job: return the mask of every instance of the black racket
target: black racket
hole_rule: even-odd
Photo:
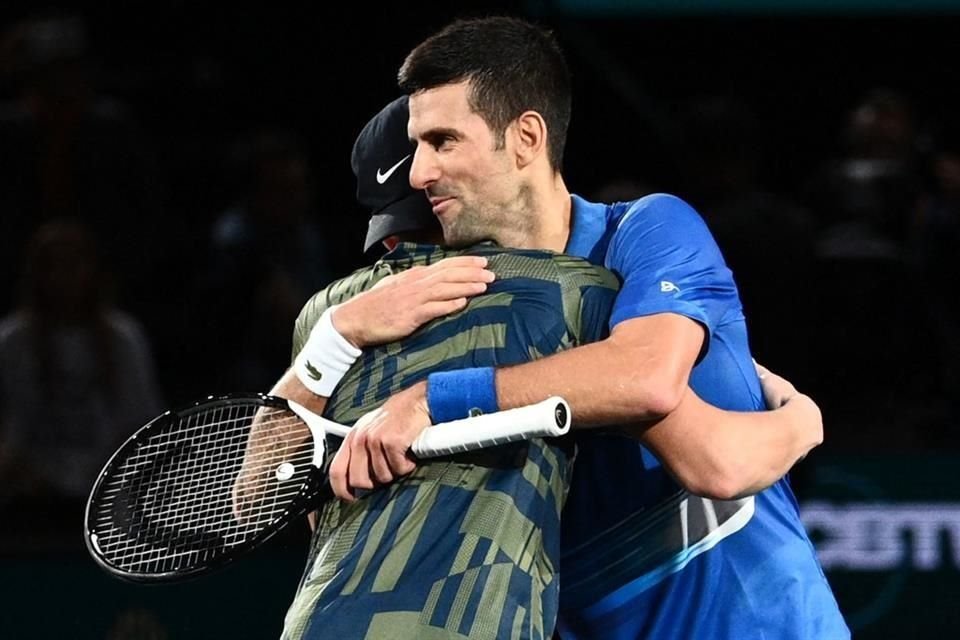
[[[173,582],[211,572],[260,546],[294,520],[316,508],[330,494],[326,476],[326,435],[345,436],[350,428],[320,417],[292,401],[261,394],[239,394],[202,400],[182,410],[166,412],[137,431],[112,455],[95,483],[86,507],[86,546],[96,561],[111,574],[133,582]],[[410,448],[417,457],[426,458],[467,451],[528,438],[560,436],[569,431],[570,413],[566,402],[557,397],[529,406],[431,426]]]

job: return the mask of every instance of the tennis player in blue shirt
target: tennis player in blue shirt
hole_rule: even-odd
[[[480,368],[438,373],[388,399],[378,419],[357,428],[346,438],[331,467],[331,481],[339,496],[350,501],[354,489],[370,489],[410,472],[415,464],[403,452],[429,423],[527,404],[555,394],[568,399],[582,434],[570,498],[564,514],[560,628],[563,638],[848,638],[849,633],[804,529],[785,472],[820,441],[821,433],[803,420],[783,424],[769,418],[749,349],[745,323],[734,280],[704,222],[691,207],[676,197],[658,193],[629,203],[594,204],[569,193],[560,172],[570,108],[569,78],[562,54],[550,35],[533,25],[510,17],[458,21],[423,42],[409,54],[400,72],[400,87],[410,95],[409,135],[417,144],[410,168],[411,186],[425,190],[449,246],[463,246],[489,238],[504,246],[542,248],[582,256],[615,272],[623,280],[605,340],[524,364],[500,369]],[[334,328],[357,346],[364,322],[362,295],[333,315]],[[698,420],[708,403],[754,420]],[[642,443],[588,428],[619,425]]]

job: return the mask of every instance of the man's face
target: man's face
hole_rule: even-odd
[[[446,244],[453,247],[464,246],[483,240],[492,239],[505,246],[518,246],[520,239],[532,229],[533,219],[530,192],[514,161],[513,142],[509,127],[503,144],[498,144],[497,137],[481,116],[472,111],[468,103],[469,83],[461,82],[416,93],[410,97],[408,133],[417,145],[409,179],[413,188],[425,190],[443,229]]]

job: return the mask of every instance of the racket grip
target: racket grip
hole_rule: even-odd
[[[522,407],[471,417],[435,425],[426,429],[411,446],[412,451],[418,458],[427,458],[465,452],[532,438],[562,436],[570,430],[571,414],[569,406],[563,398],[555,396],[543,401]]]

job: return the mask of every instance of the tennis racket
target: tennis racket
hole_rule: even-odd
[[[307,514],[332,495],[326,476],[328,434],[344,438],[350,428],[323,418],[289,400],[261,394],[236,394],[205,399],[183,409],[164,413],[134,433],[109,460],[94,485],[86,507],[85,534],[87,548],[99,565],[115,576],[132,582],[175,582],[213,571],[262,545],[291,522]],[[420,459],[469,451],[529,438],[563,436],[570,428],[570,411],[564,400],[555,397],[530,406],[435,425],[426,429],[410,449]]]

